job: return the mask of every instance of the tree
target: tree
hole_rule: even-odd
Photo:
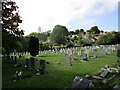
[[[22,23],[22,19],[21,21],[20,16],[18,12],[17,11],[18,7],[19,8],[16,4],[16,3],[12,1],[8,1],[7,3],[7,1],[3,1],[2,4],[2,30],[4,30],[10,33],[11,34],[18,36],[23,35],[24,35],[23,30],[19,30],[18,25],[19,27],[19,23]],[[13,13],[14,11],[15,13],[16,14]]]
[[[104,35],[100,35],[99,38],[100,39],[97,39],[96,43],[99,44],[107,44],[108,40],[107,36],[108,37],[109,36]]]
[[[95,26],[91,27],[91,29],[89,31],[95,34],[99,34],[100,32],[100,31],[97,26]]]
[[[77,45],[79,46],[83,46],[84,43],[83,40],[82,34],[79,34],[78,37]]]
[[[18,37],[22,35],[24,35],[24,31],[23,30],[19,30],[18,25],[19,27],[19,23],[22,23],[22,19],[21,21],[20,16],[18,12],[17,11],[18,7],[15,2],[11,1],[2,1],[2,22],[0,22],[2,25],[2,46],[4,49],[6,54],[9,54],[12,50],[16,49],[20,46],[22,45],[18,44],[19,43],[19,39]]]
[[[56,25],[53,30],[50,36],[50,40],[52,44],[57,45],[66,44],[67,40],[67,36],[69,35],[68,29],[64,26],[58,25]]]
[[[80,33],[84,33],[84,29],[80,29]]]
[[[75,29],[75,33],[78,35],[80,32],[78,28],[76,31]]]
[[[32,56],[34,56],[38,55],[39,49],[39,43],[38,38],[37,38],[33,36],[31,36],[29,40],[29,51]]]

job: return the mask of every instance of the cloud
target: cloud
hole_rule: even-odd
[[[107,13],[111,13],[113,11],[117,8],[117,4],[118,0],[114,0],[109,1],[109,0],[104,1],[98,0],[90,0],[92,1],[86,0],[87,1],[83,0],[15,0],[20,8],[19,9],[21,17],[22,15],[23,22],[20,26],[21,28],[25,30],[25,34],[29,34],[31,32],[37,32],[39,25],[42,29],[42,31],[52,30],[54,27],[54,26],[58,24],[66,26],[69,30],[69,23],[71,23],[73,21],[78,21],[78,20],[80,21],[75,24],[80,25],[87,25],[93,23],[95,23],[97,19],[96,16],[103,15]],[[95,17],[93,18],[89,18],[90,16]]]

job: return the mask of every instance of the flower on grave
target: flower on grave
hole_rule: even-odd
[[[25,69],[27,67],[25,64]]]

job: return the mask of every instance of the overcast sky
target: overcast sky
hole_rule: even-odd
[[[25,30],[25,35],[27,35],[32,32],[38,32],[38,28],[41,27],[41,29],[44,33],[44,31],[53,30],[54,26],[57,25],[57,24],[66,26],[68,29],[69,30],[81,29],[82,28],[86,30],[90,29],[93,26],[97,25],[100,30],[109,31],[117,30],[118,28],[118,0],[14,0],[17,4],[19,7],[19,13],[22,18],[23,21],[21,25],[20,23],[20,28],[24,30]]]

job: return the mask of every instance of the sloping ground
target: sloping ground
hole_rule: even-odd
[[[15,82],[12,82],[11,80],[13,76],[14,76],[16,71],[19,70],[23,72],[23,75],[31,75],[36,72],[34,71],[30,71],[23,67],[19,67],[15,68],[14,65],[7,60],[2,60],[3,69],[2,73],[3,77],[3,88],[64,88],[68,87],[74,78],[76,76],[85,77],[86,74],[93,75],[98,73],[100,69],[106,65],[113,66],[113,63],[116,62],[117,59],[116,54],[115,52],[111,54],[107,55],[100,55],[99,53],[99,58],[92,58],[88,59],[91,61],[84,62],[80,61],[81,57],[78,57],[79,59],[80,60],[72,61],[72,66],[65,66],[65,56],[57,52],[56,54],[48,53],[50,54],[45,55],[41,55],[38,57],[37,58],[38,60],[36,64],[37,64],[37,68],[39,68],[39,61],[40,59],[44,59],[49,62],[51,63],[47,64],[46,63],[46,68],[48,73],[47,73],[43,75],[38,76],[29,78]],[[112,86],[117,83],[116,80],[118,79],[114,79],[112,85],[110,86]],[[22,62],[25,63],[25,58],[23,58],[18,60]],[[60,64],[55,64],[55,62],[60,62]]]

